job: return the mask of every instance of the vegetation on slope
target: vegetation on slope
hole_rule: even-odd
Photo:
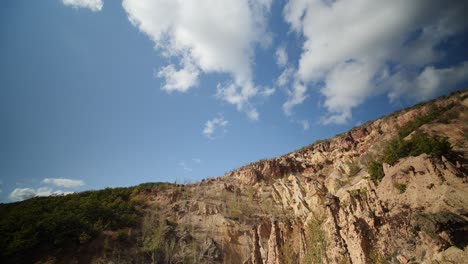
[[[323,223],[324,219],[313,219],[308,225],[306,231],[306,243],[307,249],[305,258],[305,262],[313,264],[318,263],[322,263],[326,262],[326,256],[327,244],[326,235],[322,228]]]
[[[453,103],[450,104],[444,107],[439,107],[436,105],[432,105],[429,109],[426,115],[420,116],[413,120],[409,122],[408,122],[401,127],[398,132],[400,138],[404,138],[423,125],[434,121],[439,119],[442,115],[444,113],[454,107]]]
[[[446,138],[435,137],[431,137],[423,133],[414,134],[410,140],[404,140],[401,138],[397,138],[390,141],[384,149],[383,156],[380,161],[372,160],[369,165],[368,170],[371,180],[380,181],[384,176],[382,163],[384,162],[393,166],[399,159],[410,156],[417,156],[426,153],[432,157],[439,158],[443,155],[450,155],[451,145]]]
[[[428,135],[421,133],[417,133],[409,140],[403,140],[399,138],[392,140],[387,146],[384,151],[383,162],[392,165],[396,163],[400,158],[411,156],[417,156],[425,153],[433,157],[439,158],[443,155],[448,154],[451,148],[450,144],[446,138],[434,137],[429,137]]]
[[[2,263],[10,263],[29,262],[26,260],[32,258],[31,254],[35,252],[44,253],[59,254],[65,250],[75,248],[94,239],[104,230],[120,231],[124,228],[136,226],[142,214],[140,203],[134,198],[136,194],[157,187],[164,189],[168,184],[148,183],[136,187],[107,189],[96,191],[90,191],[62,196],[44,197],[39,197],[16,203],[0,205],[0,259]]]
[[[398,162],[399,159],[410,156],[417,156],[426,153],[432,157],[439,158],[443,155],[445,156],[449,155],[452,147],[446,138],[438,137],[431,137],[426,134],[416,131],[423,125],[435,121],[446,121],[447,115],[447,111],[453,108],[454,104],[450,104],[445,107],[438,107],[435,105],[430,108],[427,114],[408,122],[398,130],[398,136],[390,141],[384,148],[382,157],[378,160],[372,160],[369,165],[368,170],[371,179],[375,181],[380,181],[384,176],[382,163],[393,165]],[[413,133],[409,139],[404,139],[408,136]],[[441,119],[442,116],[444,120]]]

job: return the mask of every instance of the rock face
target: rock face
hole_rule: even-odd
[[[281,232],[278,226],[278,222],[274,220],[272,223],[270,237],[268,243],[268,253],[266,261],[267,264],[280,264],[282,259],[281,252],[281,247],[282,241]]]
[[[258,161],[235,170],[219,178],[150,194],[142,199],[150,206],[158,206],[159,213],[174,222],[176,242],[182,245],[171,262],[180,264],[188,259],[193,263],[241,263],[264,264],[300,263],[465,263],[468,258],[468,179],[466,172],[468,143],[468,92],[466,91],[430,103],[399,112],[366,124],[331,139],[319,142],[277,158]],[[433,135],[447,137],[454,150],[452,157],[433,158],[425,154],[403,158],[391,166],[383,164],[384,176],[380,182],[370,181],[367,166],[370,160],[379,157],[387,141],[397,136],[398,128],[429,112],[436,105],[440,107],[450,106],[440,117],[450,116],[442,121],[434,120],[415,129]],[[96,263],[106,258],[97,256]]]

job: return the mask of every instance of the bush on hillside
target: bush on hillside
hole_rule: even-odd
[[[381,180],[384,176],[383,166],[382,162],[379,162],[375,160],[371,160],[369,165],[368,170],[370,177],[373,181],[381,181]]]
[[[451,149],[451,145],[446,138],[436,137],[431,137],[423,133],[414,134],[410,140],[404,140],[401,138],[397,138],[390,141],[384,149],[383,156],[381,161],[371,160],[368,169],[369,174],[372,180],[379,181],[384,177],[383,166],[382,162],[392,165],[398,162],[399,159],[410,156],[418,156],[424,153],[436,158],[439,158],[444,155],[449,157]]]
[[[432,105],[428,111],[427,114],[416,118],[416,119],[408,122],[400,128],[398,132],[400,138],[403,138],[407,136],[424,124],[431,122],[436,119],[440,117],[440,115],[450,109],[455,105],[453,103],[443,107],[439,107],[436,105]]]
[[[423,133],[418,133],[413,136],[410,140],[404,140],[400,138],[392,140],[385,148],[383,154],[383,162],[388,164],[393,165],[401,158],[411,156],[417,156],[425,153],[433,157],[439,158],[443,155],[448,155],[451,149],[451,145],[446,138],[434,137],[430,137]]]

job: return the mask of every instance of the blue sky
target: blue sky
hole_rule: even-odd
[[[468,8],[462,1],[402,1],[348,0],[339,1],[201,0],[194,1],[156,0],[50,0],[42,1],[6,0],[0,10],[0,144],[0,202],[9,202],[37,196],[160,181],[194,182],[207,177],[215,177],[254,160],[281,155],[320,139],[330,137],[393,111],[468,86],[468,24],[464,17]]]

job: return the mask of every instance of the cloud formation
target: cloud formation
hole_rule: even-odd
[[[103,4],[102,0],[62,0],[63,4],[69,6],[71,6],[75,8],[87,8],[94,12],[101,11]]]
[[[436,68],[433,66],[427,66],[420,74],[415,77],[406,77],[401,74],[395,74],[389,81],[394,87],[389,94],[389,99],[394,100],[402,95],[406,95],[415,98],[428,99],[440,89],[442,85],[445,86],[451,86],[467,79],[468,73],[468,61],[463,63],[449,68]],[[409,91],[413,91],[410,94]]]
[[[276,62],[278,66],[283,67],[288,63],[288,55],[287,55],[285,47],[278,47],[275,54],[276,56]]]
[[[259,119],[259,114],[257,110],[252,106],[249,100],[253,97],[257,95],[258,89],[251,84],[247,84],[242,87],[232,83],[231,84],[224,86],[220,84],[217,85],[217,92],[216,96],[221,99],[231,104],[236,105],[237,111],[242,111],[246,113],[249,119],[255,121]]]
[[[48,184],[54,185],[59,187],[72,188],[76,188],[80,187],[84,185],[84,181],[80,180],[71,179],[61,178],[45,178],[44,180],[43,178],[43,183]]]
[[[9,196],[9,198],[13,201],[21,201],[32,198],[37,197],[47,196],[60,195],[65,195],[73,193],[71,192],[64,192],[60,190],[53,191],[52,189],[43,187],[41,188],[36,189],[26,188],[17,188],[12,191]]]
[[[282,107],[285,114],[289,116],[292,115],[292,109],[297,105],[301,104],[306,100],[307,96],[306,91],[307,93],[307,86],[302,83],[296,80],[292,84],[291,89],[288,89],[287,92],[288,96],[288,100],[284,103]],[[281,80],[281,75],[280,78]]]
[[[211,119],[213,120],[208,120],[205,124],[205,126],[203,130],[203,134],[207,137],[211,139],[213,138],[213,135],[218,128],[223,128],[227,126],[228,122],[229,121],[225,120],[222,116],[219,117]]]
[[[232,82],[218,86],[218,98],[236,106],[239,111],[243,111],[252,119],[258,119],[258,113],[249,101],[259,93],[259,88],[253,83],[252,64],[255,47],[260,46],[268,46],[272,40],[266,29],[267,25],[267,17],[271,4],[271,0],[256,1],[252,0],[193,0],[189,1],[175,0],[123,0],[123,6],[132,24],[145,34],[155,43],[155,47],[162,52],[164,56],[178,60],[180,69],[176,70],[176,65],[171,64],[159,70],[158,77],[165,78],[166,84],[161,88],[167,91],[178,91],[185,92],[198,84],[199,71],[205,73],[226,73],[232,78]]]
[[[192,65],[186,65],[182,68],[178,70],[176,69],[175,65],[171,64],[164,67],[158,72],[157,77],[165,79],[165,84],[160,88],[170,93],[171,91],[183,92],[187,92],[190,88],[198,86],[198,81],[199,71]]]
[[[324,106],[329,114],[323,118],[323,123],[345,123],[352,118],[352,109],[364,102],[368,97],[378,94],[387,93],[390,98],[406,95],[416,95],[418,101],[434,95],[441,89],[441,85],[447,86],[449,84],[437,81],[447,75],[456,76],[458,81],[467,78],[458,74],[464,72],[464,67],[435,69],[433,64],[442,59],[445,54],[436,48],[441,42],[465,30],[468,24],[465,15],[468,11],[468,6],[461,1],[416,0],[412,1],[399,0],[391,1],[359,0],[327,1],[315,0],[311,1],[297,0],[289,0],[283,11],[284,18],[292,30],[305,38],[294,84],[290,95],[283,107],[286,113],[290,113],[292,107],[302,103],[308,86],[320,87],[320,92],[325,98]],[[407,68],[413,69],[417,74],[405,74]],[[417,83],[417,88],[413,87],[411,83]]]
[[[433,97],[467,79],[465,62],[455,66],[440,67],[440,63],[446,56],[448,51],[439,48],[445,41],[467,30],[468,21],[465,17],[468,7],[463,1],[453,0],[404,0],[386,1],[364,0],[287,0],[283,9],[283,18],[293,32],[303,38],[302,49],[298,62],[289,60],[285,44],[281,44],[273,51],[277,64],[283,71],[276,81],[276,86],[286,91],[287,98],[282,107],[284,114],[291,116],[295,107],[304,103],[308,97],[309,87],[323,95],[321,104],[327,112],[321,119],[323,124],[343,124],[352,120],[352,111],[372,96],[386,94],[391,101],[406,96],[418,101]],[[269,97],[276,90],[256,84],[253,69],[255,61],[255,52],[258,47],[270,47],[274,36],[267,27],[273,0],[123,0],[122,5],[131,23],[150,38],[161,55],[167,59],[168,63],[155,71],[155,77],[164,80],[161,89],[167,92],[187,92],[199,85],[201,76],[211,73],[220,73],[227,76],[226,80],[216,86],[216,98],[235,106],[238,111],[245,113],[250,120],[259,120],[260,114],[253,102],[259,97]],[[103,0],[61,0],[65,5],[100,11],[103,5]]]

